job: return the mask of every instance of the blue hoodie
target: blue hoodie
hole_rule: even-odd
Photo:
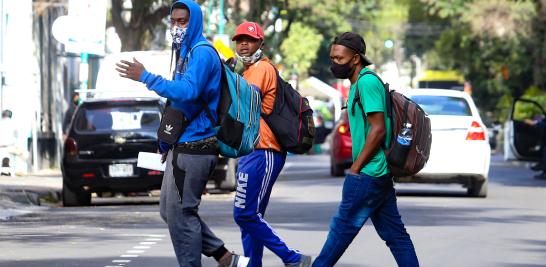
[[[186,117],[192,120],[177,142],[191,142],[214,136],[216,133],[210,120],[207,116],[202,99],[207,103],[214,119],[217,120],[216,113],[220,95],[221,66],[217,55],[211,46],[199,46],[193,50],[186,66],[186,71],[181,73],[179,70],[175,70],[176,73],[172,81],[146,71],[141,74],[140,81],[146,84],[147,88],[154,91],[159,95],[166,98],[171,101],[171,106],[175,109],[182,111]],[[188,55],[188,52],[199,42],[207,41],[203,35],[203,21],[202,12],[198,4],[191,0],[180,0],[176,2],[185,4],[188,8],[190,15],[189,22],[185,37],[182,43],[180,51],[180,57],[183,61]]]

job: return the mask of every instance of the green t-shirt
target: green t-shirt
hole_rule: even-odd
[[[386,130],[385,147],[390,146],[391,132],[391,124],[386,113],[386,99],[384,86],[378,78],[371,74],[368,74],[361,77],[357,82],[361,101],[365,114],[376,112],[382,112],[384,116]],[[354,97],[357,86],[353,84],[350,89],[347,105],[348,116],[352,141],[352,152],[353,162],[356,161],[364,146],[371,127],[367,120],[365,121],[362,115],[362,111],[357,103],[354,106],[354,116],[352,110]],[[381,147],[367,164],[362,168],[360,172],[373,177],[381,177],[389,172],[385,154]],[[367,68],[363,68],[359,75],[371,70]]]

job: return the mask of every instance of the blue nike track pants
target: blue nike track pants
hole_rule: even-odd
[[[264,219],[264,215],[268,204],[272,188],[285,163],[286,154],[277,152],[270,150],[256,150],[248,155],[240,158],[238,165],[237,177],[238,183],[234,204],[234,219],[241,229],[243,246],[245,255],[250,258],[249,267],[262,267],[263,250],[264,246],[280,257],[284,263],[296,263],[300,261],[301,254],[297,251],[288,247],[285,243]]]

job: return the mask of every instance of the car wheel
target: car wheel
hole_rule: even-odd
[[[82,190],[73,190],[68,187],[65,183],[63,183],[62,194],[62,198],[63,206],[67,207],[74,206],[86,206],[90,205],[91,201],[91,194]]]
[[[338,177],[343,176],[345,172],[345,169],[343,164],[336,164],[332,162],[331,161],[330,170],[331,176]]]
[[[468,188],[468,192],[469,196],[473,197],[477,197],[484,198],[487,196],[487,189],[488,191],[487,184],[487,180],[480,180],[472,179]]]
[[[217,178],[216,183],[215,184],[217,189],[227,190],[231,191],[235,191],[237,186],[236,174],[238,165],[238,160],[236,159],[228,159],[227,164],[227,169],[223,177]]]

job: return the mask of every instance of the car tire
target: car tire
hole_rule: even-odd
[[[330,168],[330,172],[331,176],[338,177],[340,177],[344,175],[345,173],[345,169],[343,164],[336,164],[332,162],[331,163]]]
[[[67,207],[80,206],[89,206],[91,203],[91,193],[86,192],[83,190],[73,190],[68,187],[65,183],[63,183],[62,194],[62,198],[63,206]]]
[[[480,180],[472,179],[468,188],[468,195],[472,197],[475,197],[484,198],[487,196],[488,186],[487,180]]]
[[[237,186],[236,174],[238,165],[238,161],[237,159],[233,159],[229,158],[227,162],[227,169],[225,172],[224,177],[217,179],[215,184],[217,189],[233,191],[235,191]]]

